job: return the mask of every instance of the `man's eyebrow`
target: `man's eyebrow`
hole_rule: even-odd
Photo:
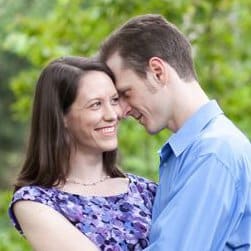
[[[123,90],[118,90],[118,92],[119,96],[120,96],[124,95],[127,90],[128,89],[121,89]]]
[[[127,87],[122,87],[121,89],[117,89],[117,90],[120,94],[124,93],[130,89]]]

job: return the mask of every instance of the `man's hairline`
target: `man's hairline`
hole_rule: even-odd
[[[131,63],[126,62],[126,61],[121,54],[121,52],[120,48],[117,48],[113,50],[108,54],[106,60],[105,58],[105,62],[107,65],[107,61],[113,57],[113,56],[117,54],[120,57],[121,61],[120,70],[130,70],[137,75],[140,79],[145,80],[147,79],[148,65],[146,68],[144,72],[145,73],[140,73],[129,64]],[[162,60],[166,63],[171,66],[167,61],[160,57],[159,58]],[[117,82],[116,76],[113,71],[113,73],[115,78],[115,87],[116,85],[116,80]],[[150,59],[154,57],[158,57],[159,56],[152,56],[148,61],[148,63]],[[177,73],[179,75],[177,71],[175,70]]]

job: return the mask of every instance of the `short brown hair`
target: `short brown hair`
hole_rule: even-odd
[[[71,148],[75,143],[68,133],[64,125],[64,116],[69,110],[77,95],[80,78],[90,71],[100,71],[105,73],[114,81],[114,76],[108,67],[102,62],[92,59],[88,59],[81,57],[73,57],[69,56],[54,60],[45,67],[41,73],[37,82],[33,106],[30,135],[27,152],[25,157],[25,161],[19,174],[15,186],[15,190],[26,185],[37,185],[49,187],[65,182],[66,177],[69,171],[70,161],[70,154]],[[124,177],[124,174],[116,167],[116,150],[103,153],[103,160],[104,168],[111,177]]]
[[[131,19],[108,37],[101,46],[100,53],[100,59],[105,62],[117,51],[123,59],[124,66],[132,69],[142,76],[145,76],[148,64],[150,58],[156,56],[164,60],[174,68],[180,77],[186,80],[196,79],[196,74],[194,69],[191,51],[191,45],[184,35],[172,24],[167,21],[160,15],[149,14],[140,16]]]

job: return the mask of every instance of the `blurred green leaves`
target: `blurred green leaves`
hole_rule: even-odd
[[[1,191],[3,192],[0,192],[0,240],[0,251],[30,251],[32,250],[30,246],[25,239],[21,237],[18,233],[13,227],[10,222],[7,215],[8,206],[10,202],[11,198],[11,193],[6,191]]]
[[[6,178],[14,176],[14,169],[20,162],[22,139],[27,140],[23,128],[29,123],[34,87],[39,74],[45,64],[56,57],[67,55],[75,55],[90,56],[95,54],[103,40],[113,30],[131,17],[142,14],[151,13],[158,13],[163,15],[170,21],[175,23],[187,36],[191,40],[199,81],[210,97],[218,100],[226,114],[251,138],[251,116],[249,116],[251,104],[251,48],[250,44],[251,38],[250,30],[251,24],[251,1],[247,0],[164,0],[160,1],[154,0],[57,0],[53,1],[47,0],[0,0],[0,96],[0,114],[1,118],[0,131],[0,155],[1,187],[6,186]],[[148,135],[142,127],[130,119],[121,123],[119,134],[120,144],[120,164],[124,170],[138,174],[157,180],[158,166],[158,156],[157,151],[167,138],[170,132],[164,131],[155,136]],[[0,251],[13,251],[30,250],[26,242],[20,242],[21,238],[10,225],[6,213],[8,203],[11,197],[9,193],[3,192],[0,196],[0,230]]]
[[[17,99],[11,107],[18,120],[28,121],[29,117],[33,89],[38,75],[42,67],[53,58],[65,55],[78,55],[89,56],[96,53],[102,40],[114,29],[132,16],[147,13],[158,13],[163,15],[169,20],[175,23],[188,37],[192,41],[196,67],[201,85],[207,90],[209,96],[217,99],[227,113],[247,134],[251,136],[251,119],[248,115],[248,109],[251,105],[251,101],[248,97],[251,89],[250,85],[251,51],[249,44],[250,38],[248,28],[251,23],[251,18],[247,11],[250,6],[249,1],[222,0],[208,1],[198,1],[194,0],[188,1],[181,0],[175,1],[165,1],[105,0],[85,1],[77,0],[73,1],[63,0],[54,1],[54,6],[47,7],[43,15],[36,17],[29,15],[19,15],[12,32],[7,35],[3,45],[6,50],[24,58],[30,63],[30,67],[19,72],[12,78],[11,88]],[[128,170],[156,178],[158,158],[156,151],[164,142],[168,133],[153,137],[148,136],[140,126],[130,120],[121,124],[120,135],[121,165]]]

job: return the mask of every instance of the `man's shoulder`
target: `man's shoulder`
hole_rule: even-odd
[[[222,150],[226,147],[230,150],[230,149],[237,150],[241,148],[241,146],[250,146],[250,142],[248,138],[244,134],[235,124],[224,115],[219,115],[207,124],[196,138],[193,145],[198,146],[202,149],[206,151],[211,151],[216,152]]]
[[[191,149],[197,157],[208,155],[210,155],[216,158],[220,161],[227,166],[234,166],[239,165],[243,158],[247,158],[251,165],[251,144],[249,139],[228,119],[224,116],[220,116],[203,130],[192,144]]]

